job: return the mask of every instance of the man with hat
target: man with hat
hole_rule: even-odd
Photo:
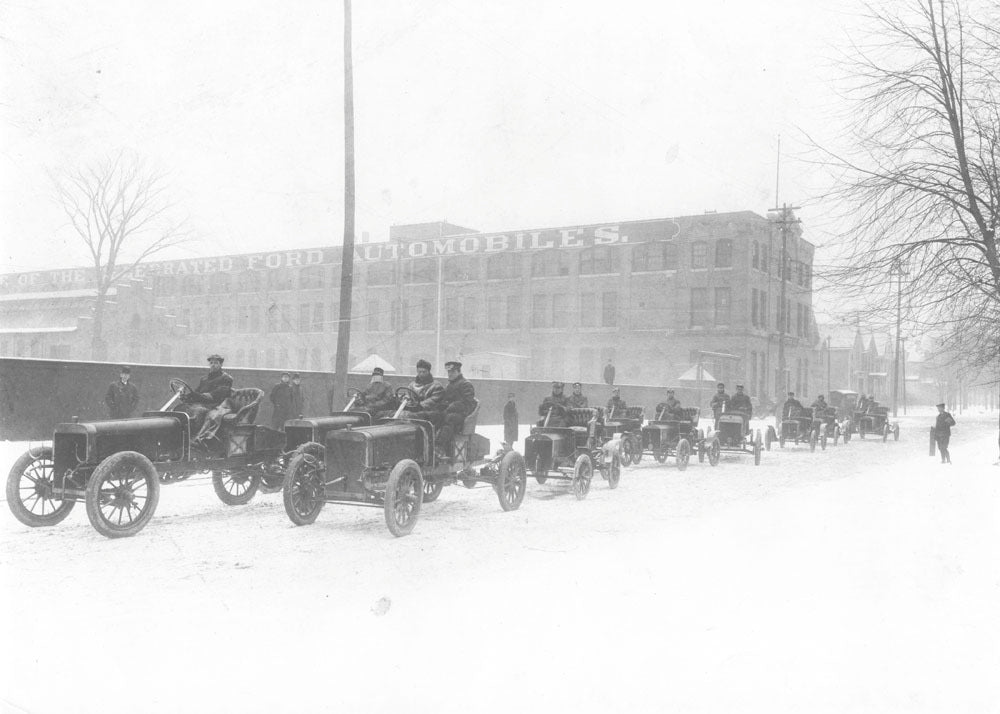
[[[612,395],[607,404],[607,414],[608,418],[612,417],[614,412],[616,412],[620,415],[622,415],[627,406],[626,402],[620,397],[620,389],[616,387],[612,389]]]
[[[443,449],[446,455],[452,455],[454,446],[454,435],[462,429],[466,417],[475,409],[476,403],[474,386],[461,374],[462,363],[457,361],[450,361],[445,363],[446,370],[449,381],[444,390],[440,404],[443,410],[435,425],[440,427],[437,438],[437,445]]]
[[[753,410],[752,403],[748,395],[744,394],[744,386],[741,384],[737,384],[735,393],[729,401],[726,410],[729,413],[738,413],[743,417],[744,425],[744,433],[747,433],[749,426],[749,421],[752,416]]]
[[[782,407],[782,411],[783,419],[788,419],[792,418],[793,414],[792,410],[801,410],[803,407],[801,403],[795,398],[794,392],[790,391],[789,390],[787,398]]]
[[[572,408],[586,408],[589,406],[588,401],[586,396],[582,394],[582,383],[576,381],[573,385],[573,393],[568,398],[568,405]]]
[[[730,401],[730,397],[725,390],[725,384],[720,381],[717,385],[717,392],[713,396],[710,403],[710,407],[718,424],[718,416],[725,411],[727,403]]]
[[[667,398],[656,406],[655,410],[658,419],[663,420],[681,420],[685,416],[680,401],[675,398],[675,390],[667,389]]]
[[[417,403],[407,402],[407,408],[402,414],[408,416],[418,416],[423,412],[433,412],[440,411],[445,388],[432,375],[432,364],[421,358],[416,364],[416,376],[407,387],[414,392],[417,399]]]
[[[812,410],[813,408],[814,417],[818,415],[820,411],[824,411],[828,408],[828,404],[826,403],[824,395],[820,394],[816,399],[811,405]]]
[[[130,417],[138,403],[139,397],[137,388],[130,381],[130,366],[121,366],[119,380],[112,383],[108,389],[105,400],[111,419],[121,419]]]
[[[358,408],[369,413],[373,418],[380,416],[385,412],[393,409],[395,400],[391,387],[384,382],[384,369],[380,367],[375,367],[372,372],[370,383],[359,395],[357,401]]]
[[[233,378],[222,370],[224,358],[216,353],[208,357],[209,371],[201,380],[193,392],[186,392],[181,395],[182,405],[179,410],[190,414],[191,433],[196,434],[196,439],[202,436],[205,427],[209,426],[205,419],[210,416],[216,428],[224,415],[230,411],[226,401],[232,391]]]
[[[564,394],[564,383],[557,381],[552,381],[552,393],[545,398],[539,407],[538,412],[542,418],[539,422],[539,426],[564,427],[569,425],[568,417],[565,410],[570,406],[567,398]],[[551,409],[551,416],[549,413]]]
[[[285,422],[291,417],[292,411],[292,389],[290,383],[290,373],[284,372],[281,376],[281,381],[274,386],[270,392],[269,399],[272,404],[273,409],[272,416],[272,429],[283,431]]]
[[[945,410],[945,403],[940,403],[935,406],[938,410],[934,430],[935,441],[940,454],[942,464],[951,464],[949,448],[951,429],[956,423],[952,415]]]

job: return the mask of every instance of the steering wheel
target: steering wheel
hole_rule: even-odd
[[[187,383],[180,379],[176,378],[172,378],[169,382],[169,386],[173,393],[182,396],[189,393],[194,393],[194,390]]]
[[[546,405],[544,404],[540,406],[539,411],[540,416],[546,416],[551,408],[553,417],[561,417],[565,416],[567,412],[565,407],[562,405],[553,403]]]
[[[394,395],[400,402],[405,397],[409,403],[415,405],[419,405],[420,401],[419,395],[414,390],[407,386],[399,386],[394,391]]]

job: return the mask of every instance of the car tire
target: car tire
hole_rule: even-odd
[[[9,473],[6,486],[6,496],[9,508],[18,521],[30,527],[44,527],[56,525],[67,517],[75,505],[76,501],[56,499],[52,497],[54,464],[52,447],[41,447],[27,451],[16,460]],[[39,513],[33,509],[40,505]],[[30,507],[25,501],[32,501]]]
[[[721,457],[721,446],[717,438],[713,439],[708,449],[708,460],[710,465],[714,467],[719,464]]]
[[[125,451],[113,454],[102,461],[90,476],[86,490],[86,508],[88,517],[95,530],[109,538],[131,537],[142,530],[152,517],[157,507],[160,491],[160,482],[156,469],[147,457],[135,451]],[[133,503],[139,512],[133,517],[132,513]],[[128,516],[128,522],[122,525],[122,516]]]
[[[496,486],[496,490],[502,510],[507,511],[518,510],[526,493],[527,474],[526,465],[521,454],[515,451],[508,451],[503,457],[499,465]]]
[[[593,474],[593,464],[588,454],[580,454],[575,461],[572,482],[572,489],[577,500],[583,500],[588,495]]]
[[[679,471],[683,471],[687,468],[690,458],[692,449],[688,440],[683,437],[678,443],[676,451],[676,465]]]
[[[315,521],[325,504],[325,473],[324,454],[317,454],[316,450],[307,448],[313,444],[304,444],[297,449],[288,464],[282,489],[284,508],[290,520],[297,526],[309,525]]]
[[[407,535],[413,530],[417,521],[422,503],[423,477],[419,466],[413,459],[403,459],[392,468],[387,481],[383,507],[386,525],[393,535],[399,537]]]
[[[231,506],[245,505],[252,499],[259,489],[261,478],[260,474],[248,473],[245,469],[227,470],[212,470],[212,481],[214,490],[219,499],[225,504]]]
[[[609,488],[613,490],[617,488],[620,482],[622,464],[619,456],[617,453],[613,453],[607,467],[607,479]]]

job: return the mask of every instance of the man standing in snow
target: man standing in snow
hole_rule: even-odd
[[[130,367],[122,366],[120,372],[120,379],[109,386],[105,401],[108,408],[110,419],[121,419],[130,417],[138,403],[139,397],[137,388],[130,381]]]
[[[945,411],[945,403],[940,403],[936,405],[938,412],[934,429],[936,444],[941,456],[941,463],[951,463],[950,454],[948,449],[950,440],[951,429],[956,423],[951,414]]]

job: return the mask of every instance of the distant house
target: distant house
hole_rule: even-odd
[[[828,390],[851,390],[883,400],[888,399],[891,394],[891,383],[893,358],[891,337],[880,333],[864,332],[859,327],[840,324],[822,324],[818,326],[821,339],[820,346],[820,384],[827,385]],[[878,344],[884,345],[880,351]]]

